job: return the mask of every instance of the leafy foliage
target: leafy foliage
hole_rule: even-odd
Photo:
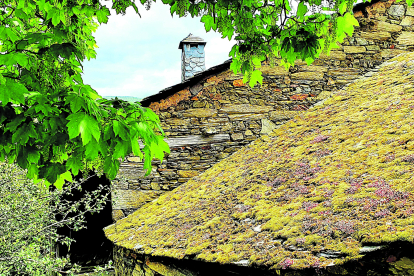
[[[88,212],[95,212],[101,210],[108,197],[109,191],[102,187],[92,193],[88,193],[77,202],[62,200],[63,196],[72,194],[75,190],[81,188],[81,183],[75,182],[61,190],[49,191],[34,184],[24,176],[25,172],[13,164],[0,164],[0,221],[0,275],[44,275],[48,273],[61,271],[66,267],[71,266],[67,258],[56,258],[55,244],[59,242],[70,244],[72,240],[57,234],[57,228],[67,226],[76,230],[84,228],[84,215]],[[76,216],[71,215],[76,210]],[[57,217],[62,218],[57,221]]]
[[[233,59],[231,66],[235,74],[240,72],[245,75],[244,82],[249,82],[252,87],[257,83],[262,81],[261,75],[257,69],[262,61],[269,60],[274,63],[276,58],[282,58],[282,64],[288,67],[295,64],[295,60],[300,59],[310,64],[323,52],[328,53],[333,48],[337,48],[337,42],[342,42],[346,35],[352,36],[354,29],[358,24],[352,13],[352,7],[356,0],[338,0],[334,1],[308,0],[291,1],[245,0],[232,1],[228,0],[162,0],[171,6],[171,14],[176,14],[181,17],[189,14],[193,17],[200,16],[207,32],[213,30],[221,33],[223,38],[234,39],[238,42],[231,50],[230,55]],[[407,0],[410,6],[413,1]]]
[[[92,163],[101,165],[102,170],[112,179],[117,175],[120,162],[127,155],[132,153],[145,159],[144,168],[150,173],[152,158],[162,158],[164,153],[169,151],[168,145],[162,140],[164,136],[157,115],[149,109],[141,107],[139,103],[131,103],[117,99],[113,100],[102,99],[90,86],[83,83],[81,62],[86,58],[94,58],[96,45],[92,32],[99,26],[95,21],[106,23],[110,14],[109,10],[94,0],[49,1],[45,0],[33,1],[7,0],[0,3],[0,138],[0,159],[15,162],[22,168],[27,170],[27,176],[34,179],[45,179],[47,185],[53,183],[60,188],[66,180],[71,181],[72,175],[77,175],[80,169],[87,167]],[[134,5],[127,1],[113,4],[119,13],[124,11],[123,4]],[[141,147],[137,141],[142,140]]]

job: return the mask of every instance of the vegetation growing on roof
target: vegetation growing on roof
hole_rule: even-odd
[[[336,93],[328,99],[298,116],[269,135],[257,140],[175,190],[162,196],[130,215],[105,229],[106,236],[117,245],[147,254],[180,258],[194,258],[211,262],[228,263],[249,260],[250,265],[266,266],[272,269],[319,267],[341,263],[361,257],[360,248],[367,243],[374,244],[398,241],[413,242],[414,226],[413,174],[414,170],[414,52],[397,57],[383,64],[378,72],[371,77],[364,77]]]

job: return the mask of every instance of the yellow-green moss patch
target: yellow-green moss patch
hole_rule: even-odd
[[[144,206],[133,214],[106,228],[105,233],[116,245],[153,255],[181,258],[186,256],[211,262],[230,263],[248,259],[251,264],[264,265],[274,269],[318,266],[324,267],[333,263],[337,264],[360,257],[359,250],[363,243],[378,243],[404,240],[412,242],[414,238],[414,200],[413,196],[414,170],[414,53],[400,55],[382,65],[377,73],[371,77],[362,78],[334,94],[324,102],[299,115],[267,136],[254,142],[173,191]]]

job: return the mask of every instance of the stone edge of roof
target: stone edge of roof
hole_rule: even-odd
[[[172,86],[166,88],[162,90],[155,94],[149,96],[141,100],[141,106],[149,106],[150,103],[158,101],[172,95],[176,92],[196,84],[206,78],[207,76],[224,71],[230,68],[230,64],[233,59],[229,59],[224,62],[218,65],[212,67],[202,72],[196,74],[191,78],[185,81]]]

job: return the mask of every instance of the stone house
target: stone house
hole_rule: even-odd
[[[264,85],[250,89],[228,70],[229,62],[213,67],[143,100],[143,104],[158,112],[168,134],[171,153],[164,164],[155,163],[151,176],[140,179],[135,176],[140,164],[133,156],[122,167],[122,176],[114,184],[125,197],[118,196],[118,221],[104,229],[106,235],[114,244],[115,275],[295,275],[414,275],[414,226],[413,222],[414,202],[414,72],[414,36],[412,32],[414,9],[391,1],[372,3],[354,12],[361,25],[354,35],[328,57],[322,56],[311,66],[300,64],[287,72],[282,68],[263,65]],[[120,219],[135,208],[140,208],[128,217]]]
[[[152,173],[145,178],[139,158],[131,155],[121,166],[119,176],[113,183],[113,217],[115,221],[126,216],[166,192],[178,187],[251,142],[292,118],[347,84],[370,71],[387,60],[397,55],[414,49],[414,8],[406,6],[405,2],[397,3],[390,1],[373,1],[369,3],[355,5],[354,13],[360,25],[355,31],[354,36],[345,40],[339,49],[331,51],[329,56],[322,55],[310,66],[300,61],[287,72],[284,67],[270,67],[266,62],[260,69],[263,73],[263,85],[252,88],[243,84],[241,75],[234,75],[229,68],[231,60],[204,71],[204,48],[209,46],[200,38],[190,35],[180,42],[179,47],[182,51],[182,82],[141,100],[142,105],[149,107],[159,115],[171,151],[162,164],[154,161]]]
[[[366,74],[271,132],[256,140],[174,190],[159,197],[127,217],[104,229],[106,235],[114,244],[114,259],[117,275],[311,275],[414,275],[414,267],[414,53],[404,53],[382,64],[377,69]]]

